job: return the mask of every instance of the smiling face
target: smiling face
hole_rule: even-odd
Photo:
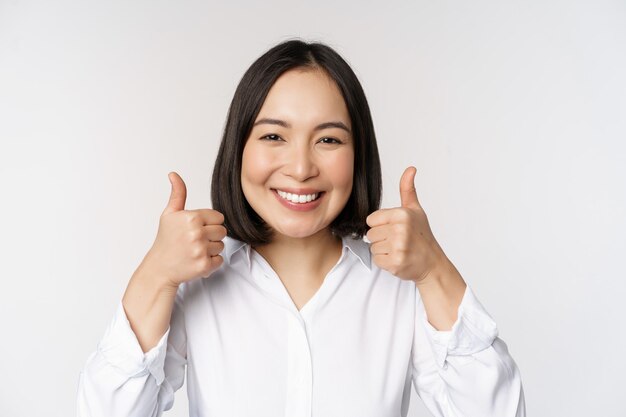
[[[244,195],[251,207],[276,233],[293,238],[304,238],[325,230],[339,214],[350,197],[353,181],[354,149],[349,113],[340,91],[332,79],[320,70],[293,69],[282,74],[271,88],[261,108],[243,150],[241,180]]]

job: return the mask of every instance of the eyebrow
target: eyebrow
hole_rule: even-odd
[[[315,131],[321,130],[329,128],[338,128],[342,129],[351,134],[351,130],[341,121],[328,121],[330,122],[325,122],[318,125],[314,128],[314,132]],[[282,120],[270,118],[263,118],[258,120],[254,123],[253,127],[261,124],[269,124],[278,125],[287,128],[291,128],[291,125],[287,122]]]

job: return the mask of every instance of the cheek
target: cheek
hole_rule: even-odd
[[[349,190],[352,188],[354,165],[354,157],[353,152],[346,152],[342,153],[339,153],[328,159],[328,164],[329,170],[332,174],[332,180],[336,188],[344,188]]]
[[[272,170],[272,158],[268,156],[266,152],[261,149],[246,145],[242,157],[242,181],[253,183],[261,183],[268,177]]]

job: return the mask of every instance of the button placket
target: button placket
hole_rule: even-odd
[[[312,389],[312,371],[311,354],[306,330],[304,321],[299,317],[292,315],[288,315],[287,336],[287,388],[285,408],[285,416],[304,417],[310,417],[311,413]]]

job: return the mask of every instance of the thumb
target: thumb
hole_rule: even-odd
[[[171,185],[171,191],[169,200],[167,205],[162,214],[167,214],[179,211],[184,210],[185,206],[187,190],[184,182],[180,176],[175,172],[170,172],[168,175]]]
[[[407,208],[419,208],[421,207],[419,203],[414,185],[414,178],[417,171],[415,167],[411,166],[404,171],[400,181],[400,186],[401,206]]]

